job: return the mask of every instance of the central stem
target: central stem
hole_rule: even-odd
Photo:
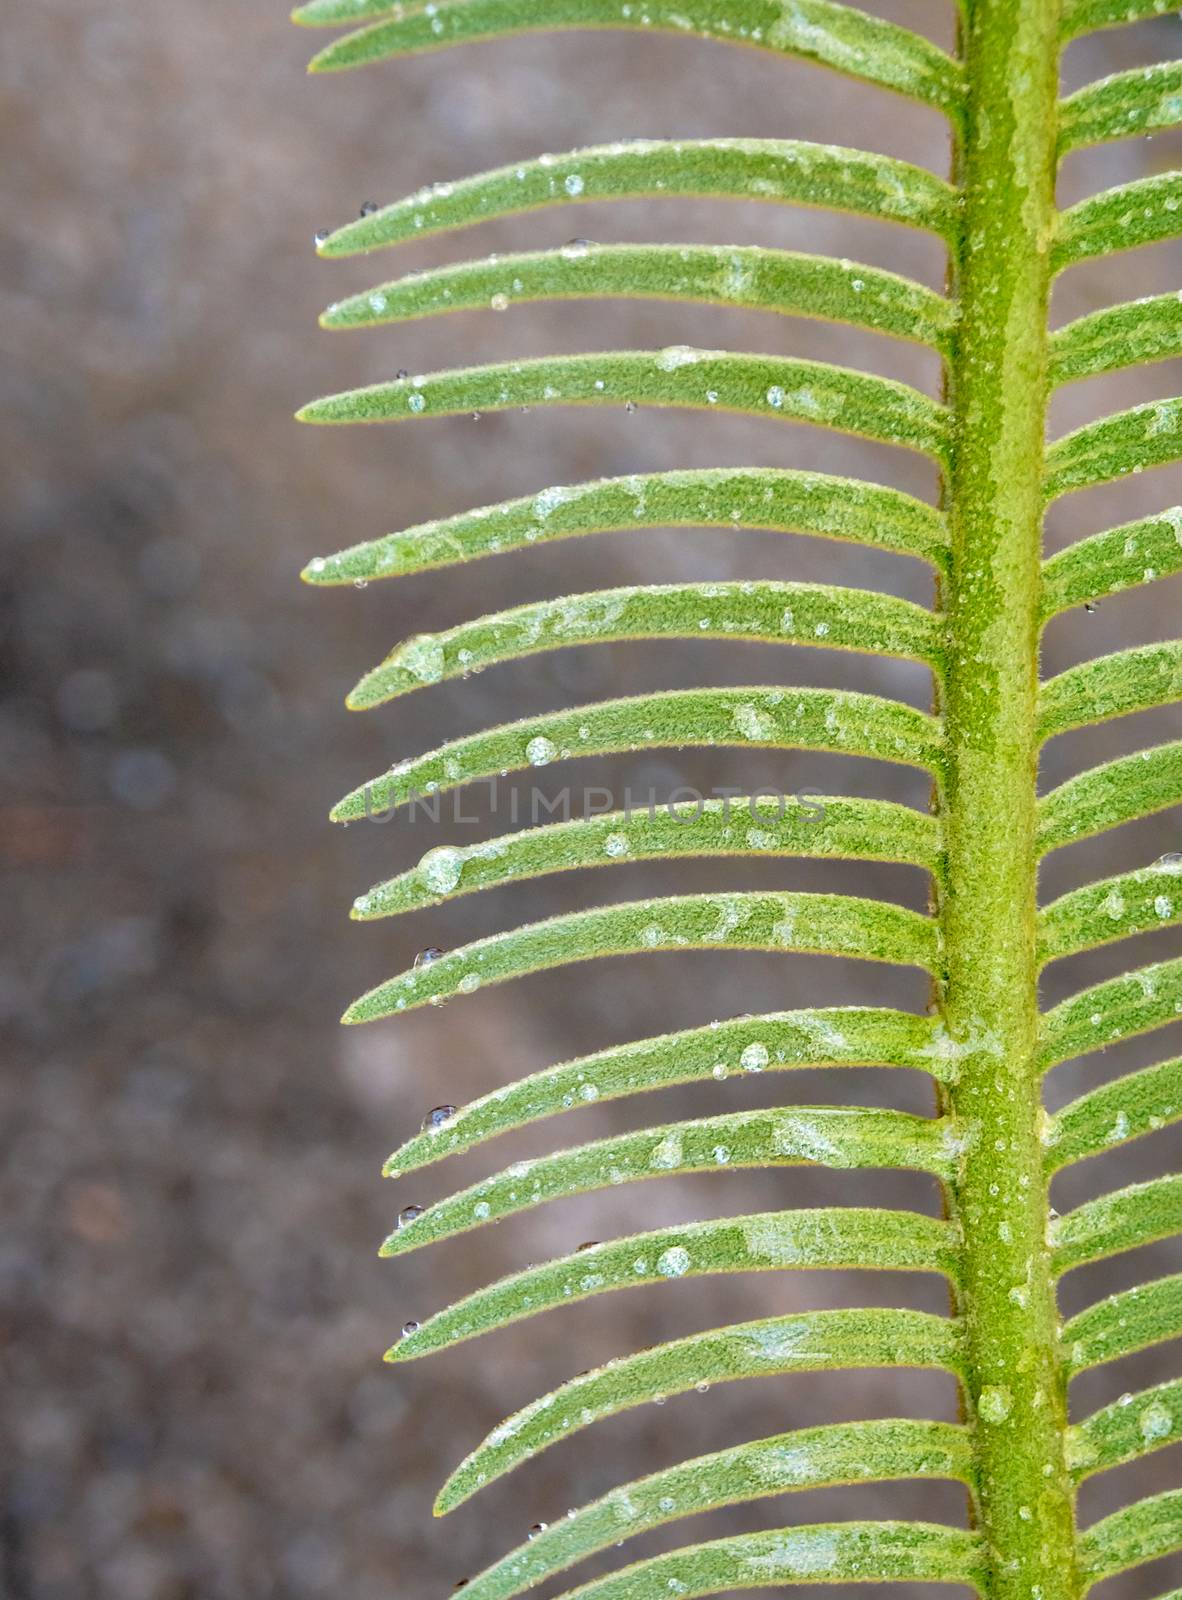
[[[1047,1244],[1047,1197],[1039,1133],[1043,1113],[1037,1063],[1038,1001],[1035,947],[1038,610],[1047,378],[1048,253],[1053,229],[1059,17],[1059,0],[975,0],[963,38],[970,97],[957,174],[964,191],[964,231],[953,272],[962,318],[950,397],[955,419],[955,452],[948,497],[954,556],[945,597],[950,633],[944,704],[948,739],[947,871],[939,908],[947,948],[943,1016],[959,1049],[961,1074],[948,1099],[969,1143],[949,1204],[966,1242],[960,1310],[964,1318],[970,1416],[977,1443],[980,1527],[987,1548],[993,1600],[1077,1600],[1073,1497],[1064,1457],[1066,1398],[1058,1355],[1058,1319]]]

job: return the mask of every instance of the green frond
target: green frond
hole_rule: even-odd
[[[1082,261],[1109,255],[1176,237],[1182,229],[1182,174],[1172,171],[1139,179],[1087,198],[1060,215],[1058,231],[1051,250],[1052,271],[1057,272]]]
[[[1131,1037],[1169,1025],[1182,1016],[1182,957],[1145,966],[1081,991],[1042,1015],[1040,1065],[1045,1069],[1078,1056],[1099,1050],[1121,1038]]]
[[[562,1595],[559,1600],[665,1600],[671,1591],[687,1600],[718,1593],[795,1584],[904,1581],[981,1584],[986,1563],[977,1534],[937,1524],[852,1521],[825,1525],[804,1525],[732,1537],[653,1557]]]
[[[859,1006],[769,1012],[598,1050],[432,1111],[385,1165],[397,1179],[567,1111],[681,1084],[717,1082],[710,1114],[614,1132],[510,1163],[426,1206],[405,1206],[381,1254],[403,1255],[549,1203],[663,1176],[775,1169],[912,1170],[936,1180],[940,1212],[829,1206],[699,1220],[585,1245],[490,1283],[404,1329],[387,1360],[410,1360],[617,1289],[709,1275],[811,1269],[925,1272],[948,1279],[952,1315],[895,1309],[819,1310],[732,1323],[613,1359],[528,1403],[482,1439],[441,1489],[439,1514],[597,1421],[714,1384],[782,1374],[908,1367],[949,1374],[961,1388],[962,1423],[877,1419],[782,1433],[665,1467],[557,1520],[465,1583],[470,1600],[511,1600],[597,1554],[684,1517],[799,1490],[905,1478],[950,1478],[968,1487],[971,1528],[857,1521],[772,1529],[669,1550],[568,1590],[557,1600],[655,1600],[848,1580],[963,1583],[993,1600],[1078,1600],[1094,1582],[1182,1547],[1182,1489],[1139,1502],[1080,1532],[1079,1483],[1182,1439],[1182,1379],[1170,1379],[1069,1423],[1068,1386],[1078,1373],[1182,1337],[1182,1273],[1118,1292],[1063,1320],[1061,1275],[1182,1234],[1182,1174],[1118,1186],[1059,1217],[1049,1203],[1056,1173],[1182,1121],[1182,1059],[1175,1050],[1048,1113],[1041,1075],[1182,1019],[1182,955],[1138,967],[1044,1009],[1038,987],[1045,964],[1182,923],[1182,856],[1114,875],[1101,855],[1082,886],[1039,904],[1041,858],[1182,803],[1182,739],[1106,760],[1038,797],[1040,746],[1058,735],[1182,702],[1182,639],[1142,644],[1040,678],[1038,634],[1053,618],[1182,571],[1182,507],[1109,528],[1042,560],[1045,512],[1055,499],[1182,460],[1182,397],[1112,411],[1049,442],[1047,409],[1054,388],[1182,356],[1182,295],[1160,293],[1047,327],[1055,274],[1182,234],[1182,171],[1159,171],[1058,209],[1057,164],[1068,152],[1182,126],[1182,60],[1119,72],[1061,96],[1063,43],[1091,31],[1182,11],[1174,0],[960,0],[955,58],[902,26],[829,0],[405,0],[305,0],[295,20],[344,30],[311,64],[315,72],[551,29],[669,32],[806,59],[937,108],[951,121],[951,182],[890,156],[798,140],[630,140],[553,154],[423,188],[317,239],[323,257],[354,256],[548,208],[600,201],[717,198],[819,208],[934,234],[947,249],[946,294],[876,266],[768,246],[587,241],[423,267],[336,301],[320,319],[326,329],[371,328],[455,313],[599,299],[659,300],[815,319],[921,345],[941,358],[941,400],[887,377],[792,355],[691,347],[548,356],[396,378],[314,400],[298,416],[313,423],[383,422],[554,405],[686,408],[805,423],[919,453],[939,468],[938,506],[881,485],[780,467],[663,471],[557,487],[372,538],[309,562],[303,577],[319,587],[427,572],[571,537],[666,528],[764,529],[860,543],[937,569],[932,610],[875,589],[773,579],[614,585],[506,608],[400,642],[348,695],[354,710],[566,646],[701,639],[842,650],[922,664],[932,675],[932,713],[891,697],[789,685],[683,688],[550,711],[451,739],[353,789],[331,813],[341,823],[421,808],[438,821],[440,796],[500,779],[575,758],[719,748],[822,752],[916,767],[930,779],[929,808],[807,792],[595,809],[596,789],[533,803],[530,827],[470,845],[442,845],[354,900],[353,917],[368,922],[500,886],[598,866],[768,857],[898,863],[929,875],[927,915],[888,899],[783,890],[678,894],[582,909],[421,956],[350,1006],[345,1022],[365,1022],[586,960],[680,951],[806,952],[915,967],[932,979],[928,1015]],[[730,1076],[835,1067],[907,1068],[936,1081],[936,1114],[819,1104],[725,1107]]]
[[[715,1384],[786,1373],[828,1370],[912,1368],[960,1373],[962,1349],[957,1324],[948,1318],[898,1307],[812,1311],[736,1324],[698,1333],[614,1361],[578,1376],[504,1420],[457,1468],[442,1488],[435,1508],[444,1515],[537,1454],[601,1420],[653,1401]]]
[[[1060,328],[1049,337],[1050,380],[1056,386],[1139,365],[1173,358],[1182,352],[1182,301],[1175,292],[1110,306],[1084,316]]]
[[[1175,926],[1182,922],[1182,859],[1165,858],[1151,866],[1092,883],[1066,894],[1041,909],[1038,918],[1038,959],[1042,964],[1156,928]]]
[[[1039,738],[1045,741],[1061,733],[1139,711],[1165,706],[1182,699],[1182,641],[1173,640],[1132,648],[1086,661],[1044,682],[1039,699]]]
[[[331,812],[334,822],[358,820],[469,783],[566,759],[644,749],[727,746],[814,749],[891,761],[935,772],[940,768],[942,750],[935,719],[903,703],[853,691],[760,686],[731,689],[676,690],[595,703],[563,712],[548,713],[458,739],[420,757],[404,761],[347,795]],[[440,854],[436,876],[443,892],[459,855]]]
[[[1182,1274],[1152,1281],[1115,1294],[1091,1306],[1067,1321],[1061,1333],[1069,1373],[1073,1375],[1179,1337],[1182,1333]]]
[[[972,1460],[966,1432],[959,1426],[926,1420],[886,1419],[807,1428],[723,1450],[625,1485],[544,1530],[468,1582],[466,1600],[506,1600],[608,1547],[684,1517],[723,1507],[838,1484],[937,1478],[972,1483]]]
[[[847,896],[783,891],[688,895],[601,907],[519,927],[448,952],[426,966],[412,968],[369,991],[349,1007],[342,1020],[347,1023],[366,1022],[536,972],[590,959],[688,949],[803,951],[912,965],[933,972],[938,956],[936,924],[928,917],[892,903]]]
[[[547,207],[602,200],[703,197],[785,203],[843,211],[934,232],[947,240],[954,239],[960,218],[953,188],[925,169],[884,156],[838,146],[784,140],[718,139],[681,141],[632,140],[545,156],[453,182],[437,183],[336,230],[319,248],[324,257],[346,256]]]
[[[388,1353],[388,1360],[416,1358],[557,1307],[573,1304],[592,1295],[695,1276],[767,1271],[848,1268],[926,1272],[955,1277],[957,1266],[956,1240],[948,1223],[916,1212],[848,1207],[772,1212],[683,1225],[606,1242],[592,1252],[578,1252],[517,1273],[457,1301],[423,1323]]]
[[[635,1042],[561,1064],[496,1089],[415,1135],[392,1154],[384,1170],[387,1176],[399,1177],[522,1126],[595,1103],[704,1079],[724,1081],[732,1075],[832,1067],[882,1066],[926,1070],[939,1080],[955,1075],[955,1064],[932,1019],[884,1008],[834,1007],[724,1020],[688,1031]]]
[[[1068,1451],[1075,1477],[1079,1481],[1178,1442],[1182,1435],[1182,1380],[1171,1380],[1135,1394],[1128,1394],[1095,1412],[1068,1431]]]
[[[312,72],[334,71],[475,41],[558,29],[617,29],[675,33],[758,48],[810,61],[934,106],[958,117],[964,100],[961,67],[927,39],[897,25],[830,0],[796,0],[788,11],[774,0],[726,0],[722,10],[716,0],[677,0],[677,6],[620,4],[618,0],[550,0],[544,11],[524,0],[441,0],[433,6],[411,10],[342,37],[320,52],[309,65]],[[396,10],[387,0],[373,0],[359,7],[346,0],[312,0],[292,14],[296,21],[311,25],[354,23],[366,17]]]
[[[893,861],[936,870],[940,856],[939,826],[931,815],[892,802],[811,795],[794,801],[772,796],[676,802],[657,808],[611,813],[531,828],[473,845],[452,847],[459,871],[452,889],[440,891],[440,857],[430,850],[419,865],[366,891],[354,904],[353,918],[373,921],[509,882],[520,882],[554,872],[626,864],[637,861],[709,856],[793,856]]]
[[[1182,1490],[1171,1490],[1126,1506],[1085,1530],[1080,1537],[1081,1567],[1092,1583],[1173,1552],[1182,1545]]]
[[[943,619],[915,603],[872,591],[821,584],[733,581],[619,588],[537,602],[464,623],[442,633],[417,635],[398,647],[351,691],[347,702],[351,709],[366,709],[434,683],[549,650],[583,645],[656,638],[700,638],[766,643],[771,642],[856,651],[922,661],[938,670],[943,664]]]
[[[500,503],[362,543],[336,555],[314,558],[301,574],[308,583],[325,586],[356,583],[426,571],[562,539],[610,531],[695,526],[732,530],[760,528],[868,544],[943,567],[948,557],[948,534],[945,520],[937,509],[896,490],[856,480],[779,468],[726,468],[644,474],[543,490],[539,494]]]
[[[1170,61],[1122,72],[1092,83],[1066,98],[1060,106],[1059,151],[1061,155],[1072,149],[1127,138],[1182,124],[1182,62]]]
[[[1044,1137],[1047,1148],[1046,1165],[1048,1174],[1182,1120],[1182,1057],[1158,1063],[1100,1086],[1076,1099],[1051,1118]]]
[[[850,325],[948,352],[954,319],[949,301],[919,283],[860,263],[754,246],[603,245],[580,242],[558,249],[461,262],[384,283],[333,305],[319,320],[327,330],[368,327],[472,309],[504,310],[542,301],[598,299],[648,299],[691,302],[765,311]]]
[[[1044,621],[1072,607],[1089,603],[1182,571],[1182,507],[1126,524],[1077,541],[1044,562],[1041,616]]]
[[[1170,744],[1155,746],[1105,763],[1071,778],[1044,796],[1038,806],[1038,850],[1042,854],[1182,803],[1182,740]]]
[[[948,446],[947,408],[909,386],[890,379],[821,362],[675,346],[653,352],[604,352],[509,362],[396,379],[316,400],[298,412],[299,421],[322,424],[373,423],[540,406],[631,405],[726,411],[806,423],[917,451],[944,462]]]
[[[736,1112],[624,1133],[543,1157],[519,1161],[503,1171],[444,1198],[398,1226],[381,1247],[382,1256],[401,1255],[560,1198],[628,1183],[690,1173],[809,1164],[844,1169],[874,1168],[919,1170],[950,1177],[961,1148],[949,1122],[877,1108],[805,1106]],[[589,1271],[595,1267],[601,1247],[594,1244],[583,1251]]]
[[[1158,17],[1175,14],[1181,9],[1178,0],[1064,0],[1061,17],[1062,38],[1065,42],[1087,33]]]
[[[1051,1221],[1050,1231],[1055,1272],[1062,1273],[1080,1265],[1101,1260],[1182,1232],[1182,1177],[1171,1175],[1126,1187],[1084,1203],[1062,1217]]]

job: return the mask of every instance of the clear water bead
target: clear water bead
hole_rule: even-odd
[[[532,1525],[527,1536],[532,1541],[546,1531],[548,1525],[543,1522],[539,1522]]]
[[[419,1330],[420,1323],[414,1319],[407,1321],[402,1327],[401,1332],[402,1338],[408,1338]]]
[[[317,230],[314,234],[314,244],[317,249],[321,248],[330,236],[330,230]]]
[[[368,200],[363,202],[360,208],[360,216],[363,218],[368,217],[374,214],[379,210],[379,206],[376,201]]]
[[[445,953],[441,947],[431,946],[421,951],[415,956],[413,966],[419,968],[429,966],[443,957]]]
[[[398,1213],[397,1226],[401,1229],[410,1225],[424,1214],[424,1207],[413,1204],[404,1208]]]
[[[440,1130],[456,1116],[456,1109],[455,1105],[445,1104],[431,1109],[423,1120],[422,1127],[423,1131],[432,1132]]]

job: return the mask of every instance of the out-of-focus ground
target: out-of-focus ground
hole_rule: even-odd
[[[0,1093],[0,1437],[0,1594],[7,1600],[428,1600],[494,1557],[528,1528],[636,1473],[726,1442],[827,1418],[951,1408],[953,1394],[935,1377],[878,1373],[726,1387],[620,1418],[545,1458],[439,1525],[430,1500],[448,1470],[506,1411],[596,1361],[727,1318],[876,1297],[943,1309],[931,1284],[832,1275],[697,1282],[615,1296],[403,1369],[379,1363],[400,1325],[504,1270],[631,1227],[769,1205],[872,1198],[932,1206],[918,1178],[788,1171],[617,1189],[388,1265],[373,1254],[396,1211],[525,1153],[644,1120],[785,1099],[844,1098],[928,1109],[927,1086],[883,1073],[737,1081],[591,1110],[398,1187],[379,1180],[380,1161],[426,1111],[578,1052],[723,1015],[817,1001],[925,1002],[913,977],[801,958],[665,956],[571,970],[368,1030],[339,1030],[340,1008],[416,952],[591,901],[694,886],[866,886],[922,904],[914,874],[837,865],[684,866],[551,880],[370,928],[344,920],[352,896],[468,826],[330,829],[330,802],[398,757],[493,720],[651,686],[798,679],[928,699],[919,671],[812,652],[674,644],[554,654],[350,718],[342,695],[399,637],[518,600],[612,581],[736,575],[835,578],[928,599],[928,579],[913,562],[781,536],[692,532],[599,538],[355,593],[308,591],[296,575],[311,555],[437,514],[595,475],[676,465],[788,463],[859,472],[930,494],[931,476],[915,460],[805,429],[716,417],[566,412],[360,431],[299,432],[290,413],[312,395],[392,373],[520,353],[695,342],[836,357],[932,386],[937,376],[921,353],[864,335],[734,312],[635,305],[487,312],[360,336],[318,333],[316,311],[349,290],[428,262],[569,238],[733,240],[832,250],[940,282],[939,253],[920,235],[801,211],[672,203],[555,211],[367,262],[317,263],[311,234],[422,184],[538,153],[621,136],[761,134],[855,143],[946,168],[937,118],[813,69],[677,38],[600,35],[524,39],[308,82],[302,64],[316,40],[289,27],[279,6],[167,0],[129,9],[43,0],[6,16],[0,72],[0,446],[3,450],[0,1005],[10,1045]],[[553,768],[553,782],[842,787],[925,803],[916,778],[834,758],[713,753]],[[833,1515],[962,1515],[950,1489],[900,1487],[773,1501],[688,1525],[691,1537]],[[1062,620],[1049,631],[1046,668],[1178,629],[1178,580]],[[1056,318],[1177,284],[1182,253],[1165,246],[1069,274],[1056,296]],[[1182,499],[1182,473],[1169,470],[1065,502],[1050,520],[1055,543]],[[1178,848],[1177,813],[1062,854],[1047,891]],[[1069,81],[1177,54],[1182,25],[1170,18],[1072,47]],[[1070,160],[1065,197],[1178,162],[1179,140],[1164,136]],[[1177,717],[1131,718],[1051,748],[1052,776],[1177,729]],[[1177,1137],[1167,1132],[1064,1183],[1063,1206],[1115,1176],[1177,1165]],[[1178,1264],[1165,1248],[1068,1285],[1069,1303]],[[1086,1495],[1087,1514],[1177,1474],[1170,1452]],[[1177,1368],[1169,1353],[1080,1386],[1083,1405]],[[1178,391],[1178,370],[1160,367],[1112,381],[1108,406]],[[1145,1046],[1060,1071],[1055,1098],[1153,1053]],[[1111,950],[1048,979],[1051,998],[1121,967]],[[950,7],[916,0],[890,13],[947,41]],[[1090,384],[1056,402],[1056,429],[1106,408]]]

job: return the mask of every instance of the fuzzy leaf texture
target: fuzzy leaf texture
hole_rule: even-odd
[[[353,788],[332,811],[343,824],[553,761],[695,747],[825,752],[914,767],[931,783],[929,809],[835,792],[783,807],[763,795],[547,823],[428,854],[356,898],[353,917],[375,921],[547,874],[696,858],[900,863],[928,877],[925,913],[870,895],[761,889],[615,901],[496,933],[416,964],[351,1003],[345,1022],[369,1022],[576,962],[677,950],[808,952],[915,967],[932,985],[926,1014],[864,1004],[735,1016],[562,1062],[437,1114],[392,1153],[385,1172],[397,1179],[589,1104],[744,1074],[892,1067],[931,1079],[935,1114],[828,1104],[738,1108],[557,1147],[402,1212],[381,1253],[396,1257],[566,1197],[682,1174],[776,1168],[904,1169],[928,1175],[943,1196],[940,1215],[883,1207],[782,1208],[636,1231],[521,1269],[408,1326],[387,1357],[402,1363],[616,1290],[711,1275],[853,1269],[934,1274],[950,1292],[946,1316],[886,1305],[738,1320],[613,1360],[531,1401],[470,1447],[439,1494],[440,1515],[605,1417],[709,1385],[789,1373],[914,1368],[950,1374],[962,1397],[958,1421],[889,1416],[771,1433],[625,1481],[466,1580],[464,1600],[509,1600],[640,1534],[711,1510],[859,1482],[947,1479],[967,1492],[966,1521],[815,1521],[684,1543],[563,1591],[590,1600],[652,1600],[823,1582],[946,1582],[995,1600],[1078,1600],[1095,1582],[1182,1550],[1182,1491],[1167,1489],[1083,1525],[1079,1484],[1182,1439],[1182,1381],[1172,1379],[1076,1416],[1067,1389],[1075,1375],[1182,1337],[1182,1275],[1145,1276],[1064,1316],[1061,1277],[1182,1234],[1182,1177],[1121,1181],[1057,1216],[1049,1201],[1053,1177],[1182,1121],[1182,1059],[1154,1038],[1182,1015],[1182,956],[1142,962],[1047,1005],[1039,981],[1052,964],[1182,923],[1182,852],[1113,872],[1098,865],[1112,830],[1182,805],[1182,740],[1144,744],[1041,789],[1034,779],[1046,741],[1182,699],[1182,640],[1152,639],[1043,676],[1038,641],[1053,618],[1182,572],[1182,506],[1119,523],[1043,556],[1044,515],[1060,498],[1182,459],[1182,397],[1102,409],[1098,419],[1052,436],[1047,407],[1060,387],[1182,355],[1182,297],[1172,292],[1101,307],[1051,329],[1050,288],[1065,269],[1182,235],[1182,173],[1160,170],[1059,207],[1055,177],[1068,153],[1182,126],[1182,60],[1118,71],[1064,95],[1059,66],[1070,40],[1179,11],[1165,0],[961,0],[956,51],[836,0],[408,0],[307,0],[294,20],[340,31],[312,60],[318,74],[547,29],[663,32],[795,58],[918,103],[947,122],[952,178],[872,151],[793,139],[620,140],[439,182],[367,213],[318,241],[323,257],[361,256],[533,211],[607,200],[729,199],[844,213],[926,232],[947,252],[945,292],[872,265],[770,246],[607,242],[478,257],[379,280],[326,309],[321,326],[344,331],[548,301],[651,300],[819,320],[922,346],[943,367],[942,395],[828,361],[685,345],[552,356],[395,377],[313,401],[298,414],[310,424],[387,423],[525,407],[672,407],[806,424],[918,454],[941,482],[932,503],[883,484],[784,465],[663,471],[542,487],[527,496],[376,536],[308,563],[305,581],[323,587],[392,579],[592,535],[687,527],[781,532],[860,545],[927,563],[935,586],[930,607],[866,588],[784,579],[616,586],[524,604],[405,640],[361,675],[347,703],[363,710],[541,652],[671,638],[801,646],[920,663],[932,676],[930,713],[888,694],[770,683],[690,687],[557,708],[444,741]],[[1046,1110],[1046,1074],[1139,1035],[1153,1060]],[[1040,895],[1040,862],[1086,840],[1092,866],[1077,888]]]

